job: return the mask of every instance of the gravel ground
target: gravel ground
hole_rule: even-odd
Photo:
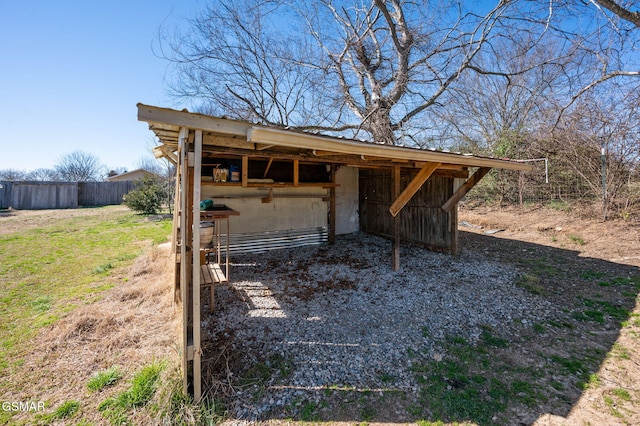
[[[414,396],[419,389],[410,367],[415,361],[442,358],[441,344],[446,337],[462,337],[470,342],[477,341],[484,327],[490,327],[496,336],[508,338],[524,326],[557,317],[556,307],[516,286],[518,271],[508,266],[484,259],[476,253],[464,252],[458,256],[435,253],[416,247],[403,247],[401,253],[401,271],[393,272],[390,267],[390,244],[387,240],[363,234],[338,237],[335,246],[316,246],[234,257],[231,273],[232,283],[216,288],[216,313],[204,319],[203,324],[210,340],[229,342],[232,352],[242,354],[244,371],[259,362],[281,371],[260,385],[237,387],[231,414],[239,419],[257,419],[283,411],[300,400],[308,400],[321,389],[332,387],[362,390],[397,389]]]

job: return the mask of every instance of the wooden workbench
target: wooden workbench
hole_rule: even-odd
[[[213,311],[214,307],[214,288],[216,284],[221,283],[228,282],[229,278],[229,239],[230,229],[229,220],[230,216],[239,216],[238,212],[224,205],[214,205],[213,209],[200,211],[200,222],[213,222],[214,228],[213,243],[212,247],[201,249],[205,260],[201,266],[200,283],[200,288],[210,288],[210,310]],[[222,247],[221,230],[224,222],[226,222],[226,240],[223,253]]]

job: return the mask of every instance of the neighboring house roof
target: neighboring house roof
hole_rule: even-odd
[[[143,169],[137,169],[131,171],[119,174],[112,176],[106,178],[106,181],[114,182],[117,181],[134,181],[139,180],[146,176],[157,176],[156,174]]]
[[[283,128],[263,126],[244,121],[215,117],[202,114],[145,105],[138,103],[138,120],[147,122],[162,144],[154,149],[156,157],[174,157],[173,152],[177,151],[180,128],[198,129],[203,131],[203,151],[209,146],[222,147],[231,150],[239,150],[256,153],[278,150],[283,153],[332,162],[359,165],[386,165],[408,163],[410,167],[422,167],[420,163],[439,163],[443,166],[482,167],[531,171],[532,165],[507,159],[501,159],[458,153],[378,144],[337,137],[314,134]]]

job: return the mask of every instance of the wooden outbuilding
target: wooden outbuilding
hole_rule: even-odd
[[[177,170],[173,244],[176,262],[176,299],[183,301],[183,349],[184,386],[198,401],[202,395],[200,371],[201,353],[199,326],[201,308],[200,291],[192,291],[207,285],[211,290],[211,305],[216,281],[225,281],[228,277],[217,262],[211,268],[201,253],[200,221],[208,216],[201,212],[201,200],[213,200],[213,205],[225,206],[208,215],[213,220],[224,219],[227,225],[216,225],[217,235],[230,252],[256,251],[310,244],[333,243],[337,235],[360,231],[381,235],[390,238],[390,260],[393,270],[400,269],[400,243],[407,242],[450,254],[458,252],[458,201],[493,168],[528,171],[532,166],[520,162],[455,153],[384,145],[259,125],[248,122],[138,104],[138,120],[147,122],[161,143],[153,150],[157,157],[166,157],[176,164]]]

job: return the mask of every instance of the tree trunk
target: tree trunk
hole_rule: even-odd
[[[373,138],[373,142],[388,145],[396,145],[396,137],[393,130],[393,126],[390,119],[389,110],[379,107],[377,107],[374,111],[370,113],[366,121],[365,129],[369,131]]]

